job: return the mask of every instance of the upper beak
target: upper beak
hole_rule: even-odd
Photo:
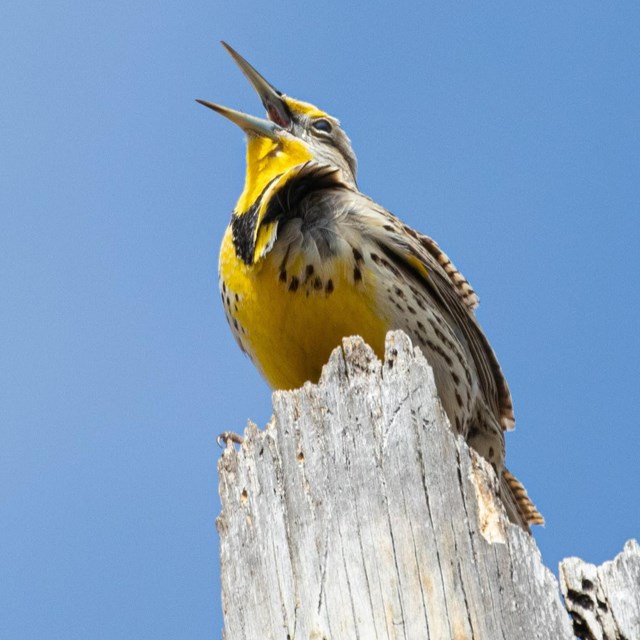
[[[247,133],[261,136],[276,140],[280,137],[279,134],[282,130],[280,126],[272,121],[256,117],[219,105],[204,100],[196,99],[197,102],[215,111],[228,119],[241,128]]]
[[[251,65],[230,46],[223,41],[221,43],[234,60],[238,65],[243,73],[255,89],[259,96],[270,120],[284,128],[289,128],[292,122],[291,114],[289,109],[282,98],[282,93],[274,87]]]

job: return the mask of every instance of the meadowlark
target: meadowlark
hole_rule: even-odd
[[[510,518],[525,528],[544,521],[521,484],[505,467],[504,431],[512,429],[515,423],[510,392],[496,357],[473,312],[479,301],[472,287],[434,240],[412,229],[357,189],[357,161],[350,142],[337,119],[312,105],[282,94],[226,43],[222,43],[259,94],[267,115],[265,120],[202,100],[197,100],[242,128],[247,135],[247,160],[245,184],[222,241],[219,262],[219,283],[225,314],[237,342],[274,389],[290,389],[318,379],[330,353],[346,335],[361,335],[382,358],[386,332],[402,328],[421,349],[432,367],[441,402],[453,428],[495,468],[500,479],[501,495]]]

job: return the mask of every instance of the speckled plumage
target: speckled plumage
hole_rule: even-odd
[[[255,121],[243,128],[248,132],[247,181],[222,243],[220,255],[220,286],[226,317],[238,342],[273,388],[295,388],[308,380],[316,381],[332,349],[347,335],[361,335],[382,358],[386,331],[402,328],[422,350],[433,368],[439,396],[452,427],[494,466],[501,479],[503,497],[510,517],[524,526],[543,521],[521,485],[505,468],[504,431],[515,426],[510,392],[495,355],[473,312],[479,301],[470,285],[433,239],[418,233],[357,189],[355,155],[337,120],[314,107],[266,90],[268,115],[278,124],[261,132]],[[313,130],[318,121],[322,121],[322,131]]]

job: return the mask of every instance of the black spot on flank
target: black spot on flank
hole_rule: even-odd
[[[395,228],[392,226],[394,225],[386,224],[382,226],[386,231],[393,232],[395,231]]]
[[[299,279],[295,276],[293,276],[289,285],[288,290],[294,292],[298,289],[299,283]]]
[[[286,269],[282,269],[284,270],[281,270],[279,276],[279,280],[282,282],[286,282],[287,280],[287,274]]]
[[[424,331],[425,331],[425,327],[423,323],[419,321],[417,321],[417,326],[419,330]]]
[[[379,266],[382,266],[392,273],[395,276],[399,278],[401,274],[399,270],[385,258],[381,258],[377,253],[371,253],[370,256],[374,263]],[[379,245],[382,250],[387,254],[387,249],[383,246]]]
[[[489,454],[489,459],[493,459],[495,454],[494,449],[493,447],[490,447],[488,452]]]
[[[233,322],[234,328],[237,330],[239,330],[238,323],[236,319],[234,319]]]
[[[222,283],[222,291],[225,295],[226,293],[226,285],[224,281]]]
[[[461,409],[463,407],[463,403],[462,398],[457,390],[456,389],[455,394],[456,400],[458,404],[458,405]]]
[[[416,309],[409,305],[407,305],[407,310],[412,314],[416,314]]]
[[[429,293],[436,301],[442,301],[442,295],[434,286],[433,282],[428,278],[426,278],[422,272],[405,259],[404,255],[398,252],[391,247],[379,242],[376,244],[380,250],[388,259],[381,259],[376,255],[377,260],[371,256],[374,261],[381,262],[384,267],[391,271],[391,273],[397,277],[401,276],[400,270],[421,285],[424,291]],[[411,289],[414,295],[418,295],[418,289]]]
[[[286,275],[286,267],[291,247],[291,245],[288,245],[287,248],[285,255],[279,267],[280,272],[285,272]]]
[[[462,433],[462,424],[460,418],[456,414],[455,419],[456,426],[456,430],[458,433]]]
[[[394,289],[395,292],[399,297],[404,299],[404,293],[400,288],[396,286]]]
[[[357,282],[362,281],[362,274],[360,269],[356,266],[353,273],[354,281]]]
[[[414,299],[415,301],[422,310],[426,310],[426,306],[422,299],[416,296]]]
[[[230,300],[229,296],[226,296],[226,304],[230,309]]]
[[[315,290],[319,290],[323,288],[323,284],[321,278],[318,276],[316,276],[314,280],[313,286]]]
[[[305,282],[307,282],[313,274],[314,272],[314,267],[312,264],[308,264],[305,269]]]
[[[452,367],[453,363],[451,359],[445,350],[441,346],[436,344],[432,341],[428,339],[427,345],[430,349],[441,356],[445,361],[449,367]]]
[[[451,373],[452,379],[453,379],[455,384],[458,385],[460,384],[460,379],[458,375],[456,373],[452,371]]]
[[[334,288],[334,287],[333,283],[331,279],[329,279],[326,284],[325,287],[325,292],[329,294],[333,292]]]
[[[357,249],[354,247],[352,247],[353,255],[356,262],[357,263],[363,262],[363,256],[361,252]]]
[[[239,301],[239,296],[236,292],[235,294],[235,298],[236,302]]]

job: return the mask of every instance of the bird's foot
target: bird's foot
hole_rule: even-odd
[[[233,446],[234,444],[241,445],[244,441],[244,437],[234,432],[230,431],[225,431],[218,435],[216,439],[217,444],[222,448],[225,448],[229,446]]]

